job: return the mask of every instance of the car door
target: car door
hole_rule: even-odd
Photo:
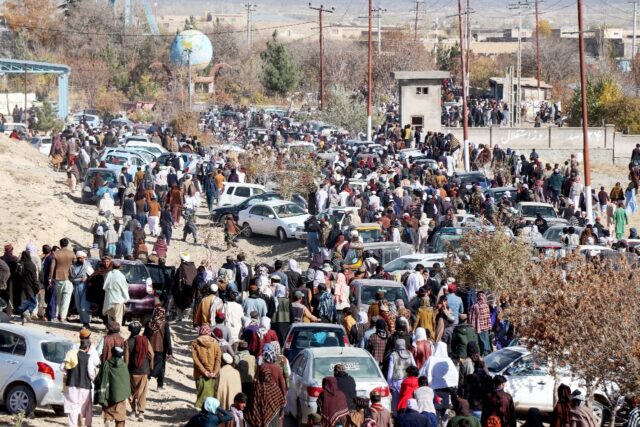
[[[272,236],[276,236],[276,231],[278,227],[278,220],[276,215],[272,208],[264,205],[263,209],[263,213],[264,217],[263,222],[263,233]]]
[[[26,343],[24,337],[5,330],[0,330],[0,392],[11,381],[12,377],[18,373],[25,360],[26,352]]]
[[[248,212],[247,217],[247,221],[251,227],[252,231],[255,233],[263,234],[265,228],[264,223],[265,218],[264,207],[259,205],[260,206],[255,206],[251,208]]]
[[[528,354],[517,361],[505,372],[507,375],[507,391],[512,395],[515,405],[518,410],[527,410],[533,407],[537,408],[544,412],[553,411],[554,379],[550,374],[547,367],[535,360],[534,355]]]
[[[241,202],[245,200],[251,196],[251,190],[249,187],[243,186],[237,186],[233,194],[233,200],[232,204],[236,204]]]

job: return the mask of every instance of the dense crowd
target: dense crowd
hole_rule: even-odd
[[[629,186],[585,194],[576,157],[557,164],[543,162],[534,150],[527,156],[510,149],[471,146],[471,169],[489,175],[466,183],[459,172],[461,146],[453,136],[404,127],[390,120],[376,130],[375,149],[353,145],[340,135],[318,136],[316,157],[322,165],[317,187],[308,196],[309,219],[306,224],[309,268],[301,269],[295,259],[254,264],[244,253],[228,253],[224,264],[196,263],[188,252],[182,252],[174,281],[155,297],[152,315],[144,324],[133,320],[123,332],[125,305],[130,298],[121,263],[133,260],[164,265],[177,226],[198,241],[194,213],[206,199],[208,211],[215,208],[226,183],[244,181],[242,158],[202,145],[197,138],[173,135],[169,127],[153,126],[151,140],[173,152],[197,152],[209,158],[192,174],[183,173],[179,155],[170,157],[167,163],[134,172],[122,167],[115,192],[104,182],[91,183],[99,197],[90,243],[74,245],[64,237],[57,246],[45,243],[39,252],[32,243],[16,256],[8,243],[0,260],[0,294],[7,302],[7,314],[18,313],[24,323],[36,319],[67,323],[72,298],[80,320],[79,348],[68,353],[60,369],[65,373],[65,408],[70,426],[92,424],[92,403],[102,406],[104,420],[124,427],[128,404],[135,419],[143,421],[150,378],[156,378],[159,390],[164,386],[164,371],[172,357],[171,322],[187,322],[198,332],[191,344],[196,411],[186,426],[280,426],[284,421],[291,366],[282,351],[291,324],[322,322],[342,325],[351,346],[365,349],[373,356],[388,384],[392,398],[390,408],[383,407],[378,390],[362,396],[346,365],[336,364],[333,376],[324,377],[318,399],[318,411],[301,422],[311,426],[385,426],[516,427],[514,401],[505,390],[507,377],[489,374],[483,356],[509,345],[516,334],[504,313],[510,302],[507,295],[493,296],[447,275],[445,266],[435,264],[431,269],[419,264],[402,278],[409,300],[390,300],[380,291],[366,311],[350,303],[350,285],[357,279],[392,279],[374,253],[362,252],[363,265],[354,272],[344,260],[347,250],[364,248],[357,233],[343,228],[371,222],[380,224],[384,241],[407,243],[422,253],[439,229],[459,226],[456,213],[472,214],[486,224],[507,225],[518,234],[528,228],[542,234],[549,225],[540,215],[530,224],[518,216],[513,207],[519,202],[550,202],[568,223],[562,239],[578,239],[578,243],[627,249],[623,234],[629,215],[635,213],[640,147],[632,155]],[[53,137],[51,157],[58,156],[69,172],[71,192],[88,167],[97,166],[99,149],[117,144],[118,129],[95,132],[80,126]],[[561,384],[551,420],[552,427],[595,427],[598,421],[585,403],[585,394]],[[247,141],[246,149],[259,151],[279,165],[293,156],[284,143],[287,133],[302,130],[274,116],[267,119],[269,133],[264,139]],[[212,125],[245,131],[250,122],[243,114]],[[92,315],[105,323],[106,333],[95,346],[92,340]],[[526,418],[527,427],[542,427],[541,412],[532,407]],[[331,212],[338,207],[352,207],[345,224],[338,224]],[[592,197],[600,213],[593,219],[585,216],[585,197]],[[239,231],[232,216],[224,225],[228,244]],[[513,188],[497,200],[484,190],[500,187]],[[421,157],[435,161],[435,167],[414,160]],[[630,416],[630,425],[637,425],[638,408]],[[571,228],[584,227],[581,236],[572,236]],[[404,156],[406,147],[415,150],[411,156]],[[151,249],[146,245],[150,237],[156,239]],[[100,259],[94,267],[87,258]],[[90,306],[97,299],[102,306]]]

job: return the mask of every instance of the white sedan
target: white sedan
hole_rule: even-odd
[[[275,236],[281,241],[285,241],[290,238],[294,237],[295,232],[298,227],[303,226],[309,215],[305,210],[296,204],[291,202],[280,200],[273,200],[257,204],[245,210],[239,212],[238,217],[238,222],[243,229],[243,233],[245,237],[250,237],[253,233],[270,236]]]
[[[572,390],[579,389],[585,394],[584,382],[572,375],[568,369],[558,369],[559,381],[557,385],[552,373],[547,365],[524,347],[512,346],[495,351],[485,357],[485,365],[491,375],[503,374],[507,380],[506,391],[510,393],[514,401],[516,411],[525,412],[530,408],[538,408],[543,414],[550,414],[554,407],[554,390],[561,384],[567,384]],[[591,408],[599,420],[607,419],[610,404],[605,394],[600,390],[596,390],[594,394],[594,401]]]
[[[399,279],[404,273],[413,271],[418,264],[422,264],[426,269],[431,269],[435,263],[439,263],[441,267],[444,267],[447,257],[447,253],[434,253],[428,254],[414,253],[416,254],[405,255],[395,259],[384,265],[385,272],[393,275],[395,279],[399,281]]]
[[[333,376],[333,368],[338,364],[344,365],[349,375],[354,378],[356,385],[356,392],[359,397],[368,397],[373,390],[377,390],[382,395],[381,404],[390,411],[391,403],[390,390],[377,363],[370,353],[363,349],[351,347],[319,347],[317,348],[307,348],[296,356],[291,364],[290,386],[287,393],[285,412],[290,414],[298,420],[297,425],[305,424],[309,415],[317,412],[317,399],[322,391],[322,381],[324,377]]]

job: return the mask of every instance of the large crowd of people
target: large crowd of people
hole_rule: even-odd
[[[366,349],[377,362],[392,394],[391,408],[382,406],[380,392],[356,393],[355,382],[344,365],[334,366],[334,375],[323,378],[317,413],[301,421],[310,426],[387,426],[515,427],[517,418],[512,397],[504,390],[509,378],[490,375],[483,358],[496,349],[507,347],[516,334],[503,312],[510,302],[507,295],[494,296],[479,289],[462,297],[459,289],[474,287],[447,275],[445,265],[419,266],[402,278],[409,301],[389,301],[381,291],[366,311],[352,305],[349,296],[351,281],[366,278],[392,279],[374,254],[363,253],[364,265],[353,272],[343,258],[349,249],[363,247],[357,232],[346,231],[335,222],[332,209],[353,206],[344,225],[378,222],[384,241],[410,243],[416,251],[423,251],[439,228],[457,226],[456,213],[470,213],[488,224],[510,226],[516,233],[528,227],[542,234],[549,225],[540,216],[531,224],[518,217],[513,208],[518,201],[550,202],[567,222],[566,239],[573,227],[584,227],[578,243],[631,250],[624,235],[629,216],[636,212],[640,146],[631,157],[629,186],[585,194],[576,157],[558,163],[544,162],[534,150],[527,155],[503,147],[471,146],[472,169],[487,172],[486,182],[462,183],[460,176],[460,144],[452,136],[399,126],[391,120],[376,129],[376,151],[353,147],[341,136],[319,137],[316,159],[324,155],[317,187],[308,197],[307,243],[309,268],[300,268],[297,259],[256,262],[230,244],[224,262],[195,264],[189,252],[181,252],[175,280],[155,297],[153,312],[146,322],[131,321],[124,332],[125,305],[129,300],[127,277],[120,271],[123,259],[163,265],[172,246],[173,231],[181,227],[198,241],[194,218],[182,220],[185,212],[214,208],[226,183],[244,180],[242,158],[204,146],[197,138],[174,135],[168,127],[154,126],[151,140],[173,152],[197,152],[208,158],[194,173],[183,173],[179,155],[171,157],[167,164],[136,171],[120,170],[116,192],[103,183],[97,183],[96,219],[85,245],[75,246],[65,237],[56,245],[43,241],[40,252],[33,243],[20,251],[7,243],[0,261],[0,296],[7,301],[6,314],[18,314],[24,324],[33,320],[69,322],[71,299],[79,318],[78,348],[69,352],[60,368],[65,374],[65,412],[70,426],[92,425],[92,404],[100,405],[105,422],[123,427],[127,419],[144,420],[150,378],[156,378],[158,390],[164,387],[165,369],[173,354],[171,323],[187,321],[195,333],[191,344],[194,414],[189,420],[174,420],[189,426],[278,426],[284,423],[291,364],[283,354],[287,332],[293,323],[328,322],[342,325],[352,346]],[[95,132],[80,126],[53,137],[51,156],[58,156],[78,183],[88,167],[99,166],[99,149],[117,144],[118,129]],[[561,384],[551,420],[552,427],[595,427],[598,421],[585,403],[585,394]],[[266,155],[277,165],[294,156],[285,146],[287,133],[310,130],[275,117],[259,117],[270,126],[265,139],[248,141],[246,148]],[[230,116],[215,123],[214,128],[245,130],[251,120]],[[402,155],[404,148],[412,148],[438,164],[434,169]],[[527,427],[542,427],[541,413],[534,407],[526,414]],[[484,188],[513,187],[513,191],[496,200]],[[592,197],[597,210],[593,219],[585,216],[585,197]],[[238,231],[231,216],[225,228],[230,236]],[[98,317],[107,332],[96,341]],[[98,289],[102,306],[91,307]],[[354,181],[364,181],[364,187],[353,186]],[[100,259],[96,267],[88,258]]]

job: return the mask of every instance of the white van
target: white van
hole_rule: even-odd
[[[4,134],[8,136],[11,134],[14,129],[20,134],[26,134],[27,130],[27,125],[22,123],[5,123],[4,126]]]
[[[264,186],[257,184],[253,184],[229,182],[224,182],[224,191],[220,199],[220,206],[230,205],[234,205],[242,202],[246,199],[252,196],[262,194],[266,192],[266,190]]]

